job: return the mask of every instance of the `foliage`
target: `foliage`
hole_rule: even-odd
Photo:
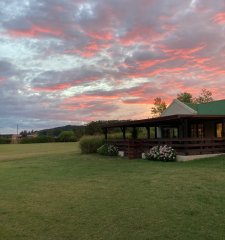
[[[122,131],[117,133],[112,133],[108,134],[108,139],[122,139],[123,137]],[[129,131],[129,129],[127,129],[126,136],[127,139],[132,139],[132,132]]]
[[[102,127],[105,125],[109,124],[118,123],[122,122],[123,121],[115,120],[111,120],[107,121],[93,121],[87,124],[85,128],[85,134],[90,135],[94,135],[103,134],[103,132]],[[110,133],[117,133],[121,132],[120,128],[116,128],[112,129]]]
[[[3,137],[0,137],[0,144],[10,144],[11,143],[11,139]]]
[[[69,125],[65,125],[67,126],[58,127],[50,129],[45,129],[38,132],[38,135],[41,136],[47,136],[58,137],[62,132],[67,131],[73,131],[75,135],[75,138],[78,139],[82,136],[83,136],[84,132],[84,128],[86,128],[83,126]]]
[[[154,107],[151,108],[151,112],[154,116],[158,116],[165,110],[167,106],[165,101],[164,101],[159,97],[158,97],[154,99]]]
[[[194,103],[205,103],[210,102],[214,100],[212,96],[212,92],[204,88],[205,89],[202,89],[200,96],[199,96],[194,99]]]
[[[75,135],[73,131],[62,131],[58,137],[57,141],[62,142],[73,142],[77,139],[75,139]]]
[[[102,155],[111,156],[117,156],[118,154],[118,149],[115,145],[109,144],[105,144],[103,145],[99,148],[97,150],[98,153]]]
[[[98,148],[100,147],[104,144],[104,140],[103,136],[84,136],[80,139],[79,143],[80,147],[82,153],[96,153]]]
[[[204,103],[210,102],[214,100],[212,96],[212,92],[211,91],[204,88],[203,88],[199,96],[195,97],[193,97],[191,93],[186,92],[182,92],[177,94],[177,99],[185,103],[191,103],[195,104]],[[165,110],[167,106],[165,102],[159,97],[158,97],[154,99],[154,107],[151,108],[151,112],[153,116],[160,116],[161,113]]]
[[[44,143],[55,142],[55,138],[47,136],[39,136],[37,137],[26,137],[21,139],[20,142],[21,144],[25,144],[38,143]]]
[[[73,130],[75,137],[76,141],[80,141],[78,140],[84,135],[85,131],[85,126],[76,126]]]
[[[102,128],[102,127],[104,124],[104,122],[102,121],[93,121],[89,123],[88,123],[85,128],[85,134],[90,135],[101,134],[103,133]]]
[[[211,91],[204,88],[203,88],[199,96],[194,98],[193,97],[191,93],[185,92],[177,94],[177,99],[181,101],[181,102],[188,103],[195,103],[193,104],[205,103],[210,102],[214,100],[212,96],[212,92]]]
[[[157,161],[163,161],[167,162],[172,161],[176,161],[176,154],[175,150],[171,147],[166,145],[162,146],[155,146],[150,149],[150,151],[146,152],[145,155],[147,159]]]
[[[123,121],[115,120],[110,120],[108,121],[93,121],[87,124],[86,126],[82,125],[83,126],[69,125],[49,129],[45,129],[38,131],[29,131],[25,130],[20,133],[20,135],[24,138],[34,134],[35,133],[40,137],[51,137],[60,142],[60,141],[64,142],[65,141],[78,141],[82,136],[87,135],[98,135],[103,134],[103,133],[102,129],[103,125],[121,122]],[[109,130],[108,134],[120,134],[122,129],[118,128],[114,128],[110,130]],[[25,141],[29,141],[33,142],[30,140],[23,140]],[[68,136],[70,134],[71,138]],[[73,133],[73,138],[72,135],[72,131]]]
[[[186,92],[182,92],[182,93],[177,94],[177,99],[182,102],[187,103],[193,103],[193,97],[191,93]]]

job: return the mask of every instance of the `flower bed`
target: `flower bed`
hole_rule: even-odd
[[[156,161],[166,161],[164,162],[176,161],[176,154],[175,150],[171,147],[166,145],[162,146],[155,146],[153,147],[147,152],[145,154],[146,159]]]

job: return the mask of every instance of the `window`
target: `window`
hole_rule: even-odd
[[[191,127],[191,137],[195,138],[196,136],[197,138],[197,124],[192,124]]]
[[[163,138],[178,138],[178,128],[169,127],[165,127],[161,130],[163,130]]]
[[[155,127],[150,127],[150,138],[155,138],[156,134],[156,130]]]
[[[198,137],[202,137],[200,138],[204,137],[204,128],[203,124],[199,124],[197,125],[198,127]]]
[[[222,123],[217,123],[216,126],[216,137],[218,138],[222,138]]]
[[[200,124],[191,124],[191,137],[195,138],[199,137],[197,138],[200,138],[204,137],[204,126],[201,122]]]

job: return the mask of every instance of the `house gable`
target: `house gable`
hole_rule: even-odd
[[[164,116],[168,116],[180,114],[190,115],[197,114],[197,111],[196,111],[192,108],[182,102],[177,99],[175,99],[162,113],[160,116],[162,117]]]

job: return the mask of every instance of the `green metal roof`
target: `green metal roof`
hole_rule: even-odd
[[[189,107],[198,112],[197,113],[197,114],[202,115],[225,115],[225,99],[223,100],[213,101],[211,102],[198,104],[186,103],[185,104]]]

